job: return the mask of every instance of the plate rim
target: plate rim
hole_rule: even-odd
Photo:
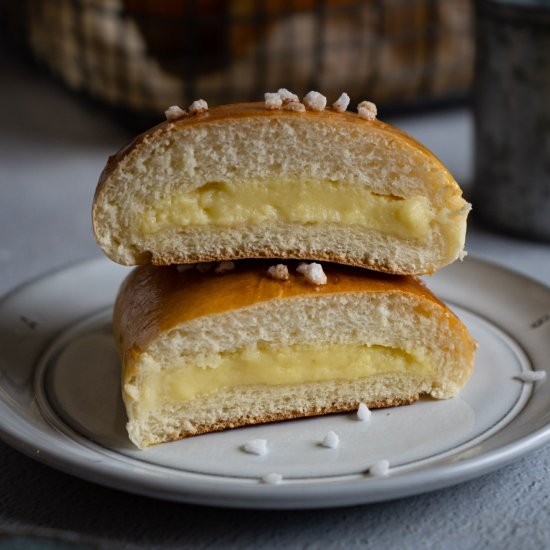
[[[194,474],[185,481],[185,489],[173,484],[170,479],[150,478],[119,468],[113,468],[103,455],[100,462],[79,459],[77,451],[82,446],[63,433],[64,438],[78,447],[69,454],[56,450],[55,445],[36,448],[31,437],[17,431],[5,422],[5,416],[0,414],[0,438],[13,448],[29,457],[58,470],[88,481],[127,492],[172,501],[240,508],[289,509],[324,508],[384,501],[428,492],[464,482],[504,466],[543,446],[550,441],[550,422],[492,450],[454,462],[432,465],[394,477],[374,478],[366,476],[350,483],[340,480],[320,486],[306,483],[284,484],[274,486],[258,483],[235,486],[217,485],[200,474]],[[88,268],[108,262],[107,258],[96,257],[72,262],[38,275],[13,288],[0,297],[0,316],[4,313],[5,304],[42,281],[73,269]],[[523,282],[528,282],[550,293],[550,286],[514,270],[471,254],[466,261],[473,264],[480,264]],[[74,319],[50,336],[32,357],[32,374],[28,383],[33,386],[35,372],[39,361],[60,335],[78,320]],[[7,411],[21,419],[16,410],[4,400],[3,391],[0,395],[0,410]],[[50,440],[59,430],[40,413],[45,424],[53,433],[40,429]],[[530,350],[522,348],[529,358]],[[32,424],[29,419],[24,418],[25,423]],[[86,452],[94,452],[87,447]]]

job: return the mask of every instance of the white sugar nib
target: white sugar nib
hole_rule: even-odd
[[[380,477],[387,476],[389,473],[389,460],[380,460],[372,465],[369,469],[369,473],[373,476]]]
[[[362,421],[365,421],[369,419],[372,413],[365,403],[361,402],[357,410],[357,418]]]
[[[165,114],[167,121],[171,122],[179,119],[184,117],[186,114],[185,110],[181,109],[179,106],[175,105],[174,106],[170,106],[165,112]]]
[[[280,88],[277,92],[283,103],[292,102],[299,102],[299,97],[285,88]]]
[[[327,98],[318,92],[314,91],[310,91],[304,96],[303,101],[304,105],[308,110],[317,111],[322,111],[326,108]]]
[[[222,261],[217,264],[217,265],[213,271],[217,274],[223,274],[232,271],[235,267],[235,263],[232,261]]]
[[[278,93],[268,93],[270,92],[264,94],[265,107],[269,110],[273,110],[280,109],[282,106],[283,101],[281,97]]]
[[[328,279],[323,269],[321,264],[313,262],[311,263],[301,262],[296,269],[296,271],[304,276],[306,280],[309,284],[318,285],[322,285],[327,284]]]
[[[359,116],[367,120],[375,120],[377,116],[377,108],[375,104],[369,101],[362,101],[357,108]]]
[[[325,436],[322,442],[322,446],[333,449],[338,447],[340,443],[340,439],[338,435],[333,431],[331,429]]]
[[[266,484],[275,485],[280,484],[282,481],[283,477],[281,474],[277,473],[269,473],[261,478],[262,482]]]
[[[290,276],[289,274],[288,267],[284,264],[275,264],[277,265],[270,266],[267,270],[267,275],[272,279],[285,281],[289,280]]]
[[[344,112],[346,111],[348,107],[350,102],[350,98],[348,94],[344,92],[340,96],[332,105],[332,107],[335,111],[340,112]]]
[[[267,454],[267,440],[263,439],[254,439],[256,440],[251,440],[247,442],[243,445],[243,450],[250,454],[254,454],[259,456],[263,456]]]
[[[515,376],[515,378],[524,382],[542,382],[546,380],[547,375],[546,371],[542,370],[537,370],[535,371],[526,371],[519,374]]]
[[[206,101],[202,99],[198,99],[198,100],[193,101],[189,108],[189,112],[192,113],[199,113],[204,112],[208,110],[208,105]]]

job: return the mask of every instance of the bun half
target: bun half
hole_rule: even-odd
[[[218,107],[152,128],[110,159],[100,178],[93,205],[93,227],[98,244],[111,259],[124,265],[153,264],[158,265],[268,257],[331,261],[397,274],[431,273],[462,256],[467,216],[470,207],[450,173],[429,151],[406,134],[379,121],[368,121],[354,113],[266,110],[262,102]]]
[[[471,373],[476,345],[461,321],[414,277],[392,276],[326,263],[327,285],[313,286],[289,264],[290,280],[273,280],[267,276],[267,269],[274,262],[248,261],[237,263],[234,271],[221,275],[189,269],[183,273],[175,267],[138,266],[122,285],[114,310],[114,331],[123,366],[122,378],[123,396],[129,417],[128,428],[130,438],[139,448],[192,435],[251,424],[353,410],[362,401],[372,408],[410,403],[425,395],[440,399],[455,396]]]

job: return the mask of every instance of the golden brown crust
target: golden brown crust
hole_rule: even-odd
[[[211,424],[203,424],[190,431],[182,431],[167,438],[161,442],[175,441],[187,437],[193,436],[235,428],[254,425],[310,417],[351,412],[358,408],[360,402],[352,402],[328,407],[318,407],[307,410],[290,410],[279,413],[268,414],[257,417],[240,417],[232,421],[222,421]],[[417,401],[421,397],[417,394],[406,398],[393,398],[365,403],[369,409],[374,409],[408,405]]]
[[[121,287],[114,309],[114,328],[118,346],[123,357],[132,352],[145,349],[148,343],[160,333],[197,318],[245,308],[263,302],[309,296],[345,293],[395,293],[412,295],[439,307],[448,315],[451,322],[464,331],[462,324],[447,307],[430,292],[419,279],[411,276],[388,275],[372,271],[335,264],[322,264],[328,279],[327,285],[315,286],[307,283],[304,277],[296,273],[297,262],[288,262],[290,277],[288,281],[273,280],[266,275],[268,266],[276,264],[279,260],[244,260],[237,263],[234,271],[217,276],[213,269],[203,274],[192,268],[181,273],[176,266],[159,267],[150,265],[135,267]]]
[[[353,267],[363,268],[387,274],[396,275],[410,275],[407,271],[402,269],[394,262],[386,262],[370,260],[367,258],[363,261],[359,261],[359,258],[350,257],[341,255],[337,256],[328,252],[323,253],[319,252],[306,258],[298,252],[294,252],[290,250],[282,251],[278,251],[276,255],[270,250],[264,250],[254,249],[254,259],[267,259],[276,258],[280,260],[297,260],[336,263]],[[234,254],[199,255],[187,254],[185,256],[167,255],[151,255],[148,261],[143,261],[141,265],[149,263],[156,266],[166,266],[182,264],[251,259],[251,255],[245,249]],[[427,270],[423,272],[415,273],[415,275],[425,275],[432,274],[433,270]]]
[[[262,118],[269,118],[282,120],[297,117],[302,117],[306,119],[327,121],[336,126],[347,126],[367,132],[375,130],[384,132],[391,135],[396,141],[404,142],[420,150],[439,166],[448,176],[449,185],[457,185],[449,172],[434,154],[406,133],[390,125],[379,120],[367,120],[352,112],[338,112],[330,108],[323,111],[306,111],[302,113],[298,113],[280,109],[276,110],[267,110],[263,102],[255,102],[253,103],[241,103],[225,105],[211,108],[205,112],[186,116],[173,122],[166,121],[159,124],[141,134],[119,150],[115,155],[110,156],[106,165],[100,176],[99,182],[95,194],[94,202],[97,199],[110,175],[121,161],[129,154],[138,148],[141,143],[150,139],[157,133],[170,132],[186,126],[198,126],[221,122],[230,122],[241,119]]]

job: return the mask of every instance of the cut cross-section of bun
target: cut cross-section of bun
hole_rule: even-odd
[[[263,103],[222,106],[162,124],[143,134],[110,159],[98,183],[93,209],[93,223],[97,242],[112,260],[125,265],[152,264],[161,265],[248,258],[287,258],[331,261],[399,274],[431,273],[462,256],[469,206],[449,172],[427,149],[402,132],[377,120],[368,121],[356,114],[329,110],[297,112],[266,109]]]
[[[392,276],[334,264],[325,264],[326,284],[315,286],[290,263],[288,280],[274,279],[269,262],[243,261],[228,273],[218,274],[212,269],[205,273],[193,268],[183,271],[175,267],[140,266],[131,273],[121,287],[114,310],[114,331],[123,366],[123,397],[128,413],[128,431],[131,439],[139,448],[192,435],[245,425],[353,410],[362,401],[372,408],[408,404],[424,395],[442,399],[456,395],[471,373],[476,345],[463,323],[418,280],[408,276]]]

